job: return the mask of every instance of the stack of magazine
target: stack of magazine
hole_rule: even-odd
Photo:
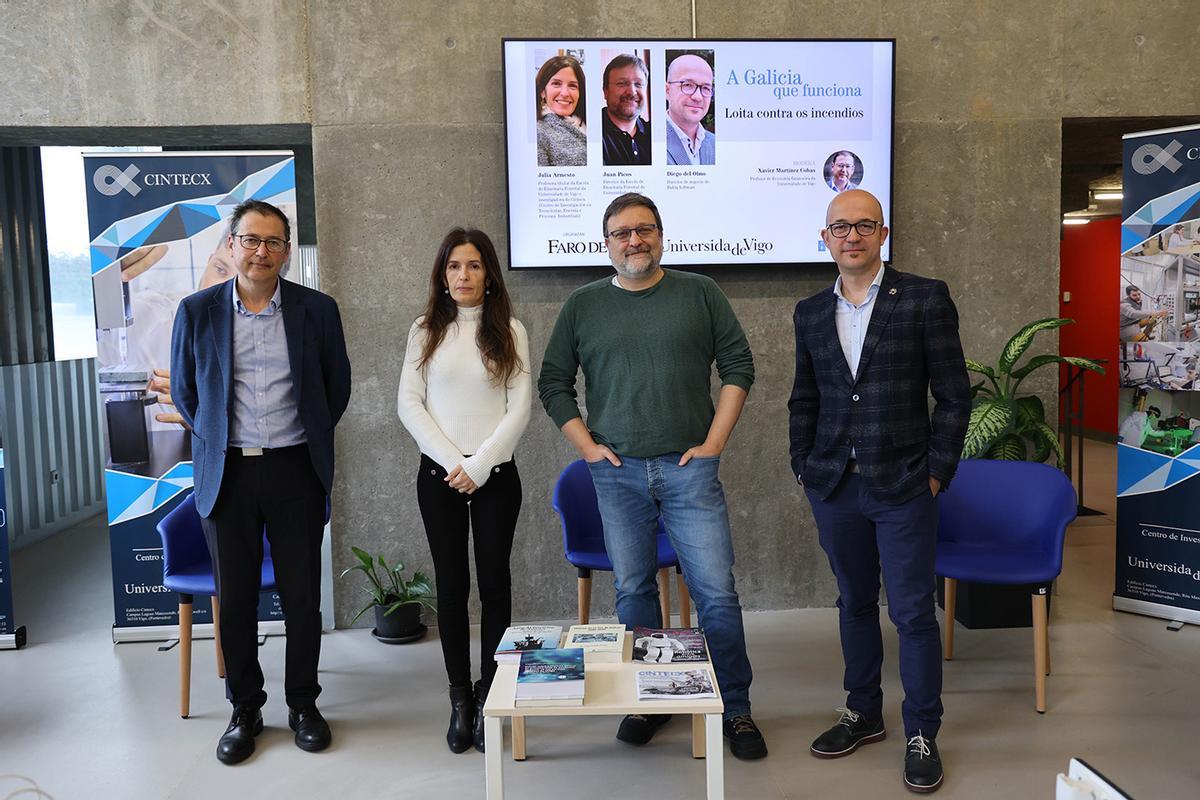
[[[603,662],[620,663],[623,659],[626,628],[624,624],[609,624],[573,625],[568,631],[564,647],[578,647],[585,651],[585,660],[589,663]]]
[[[583,705],[585,676],[584,669],[584,650],[580,648],[555,648],[522,652],[516,682],[515,703],[516,707]]]

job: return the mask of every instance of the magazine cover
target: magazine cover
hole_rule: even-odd
[[[636,678],[638,700],[686,700],[715,699],[716,695],[710,674],[707,669],[690,669],[688,670],[638,670]]]
[[[698,627],[673,629],[653,629],[638,626],[634,629],[633,660],[648,663],[697,663],[710,661],[702,629]]]
[[[521,654],[526,651],[557,648],[562,634],[562,627],[550,625],[518,625],[507,628],[502,637],[495,654],[495,660],[499,663],[519,663]]]
[[[625,645],[626,629],[625,624],[600,624],[574,625],[569,628],[563,647],[578,647],[584,649],[588,662],[620,662],[623,658]]]
[[[528,701],[546,700],[559,701],[582,701],[584,693],[584,651],[580,648],[555,648],[550,649],[526,651],[521,654],[520,666],[517,677],[516,700],[518,704]]]

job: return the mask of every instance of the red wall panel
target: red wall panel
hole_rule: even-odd
[[[1084,427],[1095,431],[1116,434],[1118,393],[1119,302],[1120,222],[1119,218],[1098,219],[1081,226],[1064,226],[1060,248],[1060,316],[1074,319],[1076,324],[1060,328],[1060,355],[1107,359],[1106,375],[1086,374]],[[1063,302],[1063,292],[1070,292],[1070,302]]]

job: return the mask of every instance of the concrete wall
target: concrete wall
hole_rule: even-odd
[[[414,496],[415,448],[394,417],[394,399],[406,329],[419,308],[433,250],[446,227],[465,222],[491,231],[504,252],[504,187],[499,36],[684,37],[691,32],[691,2],[630,0],[496,3],[363,0],[343,3],[236,2],[190,3],[137,0],[113,7],[56,1],[0,4],[0,126],[249,124],[312,122],[322,285],[341,302],[356,376],[352,406],[339,431],[339,485],[335,498],[335,565],[344,567],[350,542],[429,565]],[[988,362],[1020,323],[1057,312],[1060,124],[1063,117],[1192,113],[1194,93],[1173,86],[1195,30],[1192,0],[1130,3],[1015,0],[1005,3],[931,1],[858,3],[696,0],[699,37],[895,37],[898,42],[895,187],[896,266],[947,280],[959,304],[966,352]],[[828,605],[835,595],[808,510],[787,468],[785,400],[792,380],[790,314],[794,301],[832,281],[832,268],[797,272],[717,273],[755,348],[759,378],[724,460],[743,600],[748,609]],[[548,501],[554,475],[574,455],[539,409],[517,456],[527,492],[513,559],[517,619],[571,616],[574,606],[573,572],[561,560],[559,530]],[[535,371],[559,304],[571,289],[599,274],[515,275],[509,276],[519,315],[530,331]],[[348,620],[356,589],[338,585],[339,620]],[[598,583],[596,614],[611,613],[611,589]],[[1038,390],[1051,399],[1054,377],[1048,370]]]

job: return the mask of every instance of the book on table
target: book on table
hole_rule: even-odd
[[[556,648],[522,652],[516,682],[515,703],[516,707],[545,706],[570,706],[583,704],[585,683],[584,650],[580,648]]]
[[[609,662],[618,663],[623,660],[623,655],[626,626],[619,624],[604,624],[572,625],[568,631],[563,647],[579,647],[585,651],[585,662]]]
[[[711,673],[706,669],[681,669],[677,670],[639,670],[636,675],[637,700],[692,700],[715,699],[717,695],[714,689]]]
[[[551,625],[515,625],[506,629],[496,650],[494,658],[497,663],[520,664],[521,653],[545,649],[557,648],[562,635],[562,627]]]
[[[700,663],[710,661],[702,629],[698,627],[682,628],[652,629],[639,626],[634,628],[632,659],[637,662],[652,663]]]

